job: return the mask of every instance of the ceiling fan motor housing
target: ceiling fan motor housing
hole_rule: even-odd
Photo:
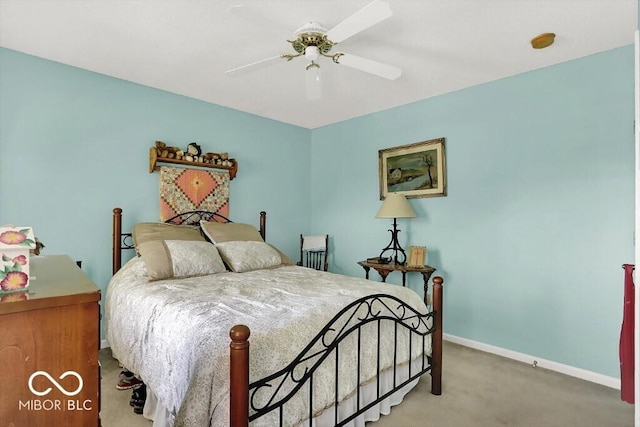
[[[330,52],[335,43],[327,39],[325,35],[327,33],[327,29],[317,22],[309,22],[295,32],[296,40],[289,40],[294,50],[299,54],[305,54],[307,47],[312,46],[317,47],[319,54],[326,55]],[[313,50],[315,54],[315,49],[313,49]]]

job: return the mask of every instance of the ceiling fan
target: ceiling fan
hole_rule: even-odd
[[[334,27],[328,30],[316,22],[310,22],[294,32],[296,39],[288,41],[295,52],[271,57],[226,71],[227,74],[233,75],[243,73],[284,59],[290,61],[298,57],[304,56],[309,62],[306,66],[306,78],[307,98],[312,100],[321,98],[319,57],[328,57],[336,64],[343,65],[387,79],[394,80],[400,77],[402,73],[401,69],[387,64],[350,54],[341,52],[331,52],[335,45],[364,30],[392,16],[392,12],[389,4],[380,0],[375,0]]]

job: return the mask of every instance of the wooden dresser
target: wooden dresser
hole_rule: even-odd
[[[99,316],[100,290],[82,271],[70,257],[63,255],[31,256],[31,278],[28,292],[0,295],[0,427],[44,427],[55,426],[78,427],[99,426],[100,399],[99,394],[99,366],[98,355],[100,339]]]

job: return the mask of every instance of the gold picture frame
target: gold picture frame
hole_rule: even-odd
[[[414,198],[446,196],[445,137],[379,150],[379,180],[380,200],[384,200],[388,192],[401,193],[407,198]]]
[[[426,260],[427,248],[424,246],[409,246],[407,261],[407,267],[424,267]]]

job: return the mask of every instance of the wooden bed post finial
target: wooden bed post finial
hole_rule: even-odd
[[[231,427],[248,427],[249,391],[249,343],[250,329],[245,325],[236,325],[231,328],[229,335],[231,339],[230,348],[230,421]]]

